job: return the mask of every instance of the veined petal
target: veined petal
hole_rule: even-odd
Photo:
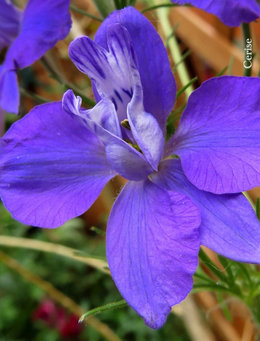
[[[106,160],[105,149],[96,137],[87,129],[63,111],[60,101],[35,107],[30,113],[13,125],[0,142],[0,196],[5,206],[12,214],[14,218],[24,223],[42,227],[57,227],[68,220],[85,212],[92,204],[98,196],[107,181],[115,175]]]
[[[182,116],[178,130],[168,144],[167,149],[172,153],[180,156],[184,173],[193,184],[200,189],[219,194],[242,192],[260,184],[260,78],[224,76],[207,81],[190,96],[187,106]]]
[[[72,91],[68,90],[63,97],[63,107],[66,112],[73,115],[78,116],[82,123],[100,139],[105,145],[107,159],[113,169],[128,180],[141,180],[147,177],[153,170],[142,154],[115,134],[118,133],[116,126],[112,132],[106,129],[109,125],[104,124],[104,122],[108,122],[102,119],[102,117],[112,117],[116,118],[115,108],[112,102],[107,98],[102,99],[93,109],[89,110],[80,109],[81,101],[80,97],[75,97]]]
[[[196,269],[198,263],[199,235],[198,227],[200,223],[200,216],[197,207],[187,198],[181,194],[163,190],[149,181],[142,182],[129,182],[124,188],[117,199],[112,209],[108,224],[107,237],[107,257],[112,276],[120,292],[127,301],[144,319],[146,324],[153,328],[159,328],[163,325],[172,306],[184,299],[192,288],[192,276]]]
[[[2,48],[7,47],[11,44],[18,34],[19,33],[21,18],[21,11],[12,4],[12,3],[7,0],[0,0],[0,50],[1,52]]]
[[[136,54],[138,62],[138,68],[140,73],[141,81],[144,93],[144,110],[154,116],[159,123],[162,131],[165,130],[166,119],[173,107],[175,100],[176,90],[176,86],[174,78],[172,74],[166,50],[160,37],[151,23],[138,11],[132,7],[128,7],[119,11],[115,11],[102,23],[97,32],[95,38],[96,43],[108,50],[108,32],[111,25],[118,23],[125,27],[130,35],[134,50]]]
[[[109,52],[104,49],[87,37],[77,38],[70,46],[70,56],[79,70],[88,74],[93,81],[98,91],[102,98],[109,98],[113,103],[117,112],[120,121],[128,118],[133,136],[147,160],[156,171],[163,152],[164,137],[160,127],[155,118],[150,114],[145,112],[143,106],[143,92],[139,72],[136,66],[135,56],[129,35],[126,29],[119,24],[112,24],[107,31]],[[126,131],[122,131],[125,137]]]
[[[238,26],[244,22],[248,23],[255,20],[260,17],[260,6],[256,0],[223,0],[219,1],[205,0],[172,0],[173,3],[177,3],[181,5],[187,4],[191,4],[197,7],[215,15],[218,16],[221,21],[225,24],[229,26]]]
[[[19,68],[24,68],[30,65],[42,56],[47,50],[51,48],[60,40],[64,39],[69,32],[71,25],[69,10],[70,0],[29,0],[23,14],[20,33],[9,49],[6,56],[5,64],[6,70],[13,70]]]
[[[69,51],[70,57],[78,69],[82,72],[87,74],[92,80],[100,96],[109,98],[114,104],[120,121],[126,119],[126,108],[133,95],[134,79],[132,75],[133,72],[138,73],[135,56],[129,35],[126,29],[119,24],[115,24],[110,27],[107,33],[108,35],[108,51],[87,37],[81,37],[76,39],[70,44]]]
[[[177,191],[186,195],[199,207],[201,215],[201,224],[200,228],[201,238],[201,243],[218,253],[235,260],[245,262],[260,263],[260,224],[251,205],[243,194],[232,194],[218,195],[199,190],[188,181],[183,172],[179,160],[166,160],[160,166],[160,172],[152,174],[152,180],[158,185],[165,189]]]
[[[133,136],[138,145],[141,149],[144,155],[154,170],[158,170],[158,166],[163,154],[164,144],[164,136],[159,124],[153,115],[144,111],[143,104],[143,95],[141,83],[137,81],[134,87],[134,92],[133,97],[127,108],[127,115]]]

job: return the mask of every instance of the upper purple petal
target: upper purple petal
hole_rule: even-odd
[[[80,37],[70,44],[70,56],[73,61],[80,71],[87,73],[93,81],[101,97],[112,101],[120,121],[128,118],[131,129],[131,133],[122,127],[122,135],[137,144],[138,144],[150,165],[156,170],[162,156],[164,143],[164,137],[161,129],[156,119],[150,114],[144,111],[143,102],[143,91],[139,73],[136,64],[136,58],[133,49],[130,37],[127,30],[119,24],[112,24],[108,30],[108,42],[109,52],[100,46],[86,37]],[[112,132],[113,126],[111,123],[109,130]],[[104,121],[104,115],[107,109],[101,115]],[[92,117],[96,117],[95,113]]]
[[[76,39],[70,44],[69,53],[71,59],[79,70],[87,74],[92,80],[100,96],[108,98],[114,103],[120,121],[126,119],[127,115],[127,106],[133,95],[133,90],[136,80],[133,76],[133,74],[139,74],[137,69],[135,53],[134,53],[130,37],[126,29],[119,24],[116,24],[111,26],[108,32],[108,41],[109,51],[108,51],[94,42],[88,37],[81,37]]]
[[[248,23],[255,20],[260,17],[260,6],[256,0],[218,0],[220,1],[212,0],[172,0],[173,3],[177,3],[181,5],[187,4],[191,4],[197,7],[215,15],[218,16],[223,23],[229,26],[238,26],[244,22]]]
[[[6,56],[5,65],[6,69],[11,69],[24,68],[30,65],[42,56],[47,50],[51,48],[60,40],[64,39],[69,32],[71,25],[71,21],[69,11],[70,0],[29,0],[23,14],[20,33],[9,49]]]
[[[206,81],[200,88],[193,92],[189,99],[188,104],[182,116],[179,127],[176,133],[167,145],[167,151],[180,156],[184,173],[193,184],[200,189],[219,194],[242,192],[260,184],[260,79],[258,78],[224,76]]]
[[[172,74],[166,50],[160,37],[151,23],[138,11],[132,7],[128,7],[118,11],[113,12],[101,25],[96,33],[95,40],[98,44],[108,49],[108,36],[109,26],[113,24],[118,23],[125,27],[130,35],[137,58],[138,62],[138,67],[140,74],[144,95],[144,107],[145,111],[151,113],[157,120],[162,130],[164,131],[166,119],[174,105],[176,92],[176,86],[174,78]]]
[[[188,181],[183,172],[179,160],[166,160],[160,166],[160,172],[152,175],[152,181],[163,188],[169,190],[177,191],[186,195],[199,207],[201,215],[201,220],[200,231],[202,244],[227,257],[238,261],[260,263],[260,224],[252,207],[248,200],[241,194],[230,194],[218,195],[199,190]]]
[[[192,276],[196,269],[198,263],[199,237],[198,227],[200,223],[200,216],[197,207],[186,197],[180,194],[163,190],[149,181],[143,182],[129,182],[121,192],[114,205],[108,222],[107,237],[107,257],[112,276],[120,292],[126,300],[144,319],[147,325],[153,328],[159,328],[164,324],[172,306],[183,300],[192,288]]]
[[[42,227],[57,227],[68,220],[85,212],[98,196],[107,181],[115,175],[106,160],[105,150],[103,146],[95,136],[79,122],[63,111],[60,101],[35,107],[30,113],[13,125],[0,142],[0,196],[6,208],[10,211],[14,218],[24,223]]]
[[[7,0],[0,0],[0,50],[1,52],[2,48],[7,47],[11,44],[18,34],[19,32],[21,20],[21,11],[15,7],[12,3]]]

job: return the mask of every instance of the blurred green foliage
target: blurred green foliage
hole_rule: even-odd
[[[110,276],[102,273],[81,263],[54,254],[20,248],[7,248],[0,245],[0,249],[16,260],[25,268],[49,282],[56,288],[76,302],[85,311],[121,299],[119,294]],[[78,337],[64,338],[55,329],[48,327],[44,321],[33,319],[33,315],[41,303],[48,298],[42,289],[27,281],[0,261],[0,341],[37,341],[84,340],[99,341],[105,338],[91,327],[85,327]],[[25,226],[13,220],[5,209],[0,204],[0,234],[52,242],[76,248],[85,253],[105,258],[105,245],[103,236],[95,232],[86,229],[83,222],[80,218],[72,220],[58,229],[50,230]],[[140,341],[148,340],[157,341],[163,340],[186,341],[190,340],[181,319],[173,314],[170,315],[166,324],[161,330],[155,331],[145,326],[142,319],[130,308],[126,308],[110,311],[97,315],[98,319],[105,323],[123,340]]]

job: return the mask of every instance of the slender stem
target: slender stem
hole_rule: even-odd
[[[114,0],[114,4],[116,8],[116,9],[120,9],[121,7],[120,0]]]
[[[73,5],[70,5],[70,9],[73,11],[88,17],[94,20],[101,22],[103,21],[102,18],[97,17],[77,7]]]
[[[21,87],[20,88],[20,92],[24,95],[35,100],[36,102],[41,104],[43,103],[47,103],[51,101],[51,100],[46,99],[40,96],[25,89]]]
[[[175,65],[178,64],[178,68],[177,71],[181,81],[183,87],[187,84],[189,84],[191,80],[188,72],[184,63],[180,63],[180,61],[184,58],[181,54],[177,40],[175,36],[172,36],[168,41],[168,45]],[[169,11],[167,8],[159,8],[157,11],[157,15],[159,19],[165,37],[168,37],[172,32],[172,28],[168,17]],[[193,91],[194,89],[192,85],[192,83],[185,91],[186,97],[188,98]]]
[[[116,9],[112,0],[93,0],[93,2],[98,10],[102,17],[105,18],[112,12]]]
[[[5,129],[5,114],[4,109],[3,111],[0,107],[0,137],[4,135]]]
[[[87,312],[80,317],[79,322],[83,322],[85,319],[97,314],[110,310],[118,309],[127,306],[127,304],[125,300],[119,300],[121,301],[109,303],[105,305],[97,307]]]
[[[14,247],[30,249],[45,252],[51,253],[62,256],[84,263],[101,271],[107,274],[110,274],[109,270],[107,270],[107,264],[104,260],[95,258],[82,256],[78,250],[71,248],[58,244],[47,242],[26,238],[22,238],[9,236],[5,236],[1,235],[0,238],[0,245],[8,247]]]
[[[250,26],[248,23],[243,23],[242,26],[243,38],[244,50],[244,76],[251,76],[252,72],[252,66],[253,60],[252,50],[252,48],[250,52],[249,50],[250,56],[248,55],[248,51],[247,48],[248,44],[252,44],[252,40]],[[250,62],[249,60],[249,66],[251,62],[251,65],[250,67],[245,67],[248,63],[246,62],[248,57],[248,56],[251,57],[252,59]]]
[[[17,273],[29,282],[35,285],[48,294],[48,296],[73,313],[78,316],[82,316],[82,308],[70,298],[57,289],[50,283],[44,280],[30,271],[25,268],[19,263],[14,259],[9,256],[5,253],[0,250],[0,261]],[[117,335],[105,324],[94,317],[92,317],[87,320],[85,324],[90,326],[95,329],[109,341],[121,341]]]

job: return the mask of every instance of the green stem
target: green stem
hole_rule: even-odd
[[[244,49],[245,49],[244,53],[245,59],[244,59],[246,62],[248,55],[248,53],[246,48],[248,44],[252,44],[252,40],[250,26],[248,23],[243,23],[242,26],[243,37]],[[244,66],[244,76],[251,76],[252,72],[252,64],[250,68],[245,68],[245,64]]]
[[[104,21],[100,18],[88,13],[88,12],[85,11],[81,9],[76,7],[77,6],[71,5],[70,4],[70,9],[75,12],[79,13],[92,19],[100,22]]]
[[[23,95],[33,99],[38,103],[41,104],[50,102],[51,100],[46,99],[40,96],[25,89],[21,87],[20,86],[20,91]]]
[[[3,111],[0,107],[0,137],[4,135],[5,129],[5,114],[4,109]]]
[[[82,321],[86,320],[84,319],[89,317],[106,311],[111,310],[122,308],[126,306],[127,306],[127,304],[125,300],[119,300],[121,301],[111,303],[101,306],[95,308],[91,310],[90,310],[84,314],[80,317],[79,322],[84,322]]]
[[[168,44],[174,63],[179,66],[178,67],[177,71],[183,87],[187,84],[189,84],[191,80],[188,72],[184,63],[180,63],[180,61],[184,58],[181,54],[177,40],[175,36],[173,36],[168,40]],[[166,37],[170,36],[172,32],[172,28],[168,17],[169,11],[167,8],[159,8],[157,11],[157,15],[159,19],[163,32],[165,36]],[[185,92],[187,99],[190,96],[194,89],[192,85],[192,84],[187,88],[186,87]],[[162,7],[161,4],[156,5]]]
[[[94,3],[99,12],[103,18],[105,18],[112,12],[116,9],[112,0],[93,0]]]

